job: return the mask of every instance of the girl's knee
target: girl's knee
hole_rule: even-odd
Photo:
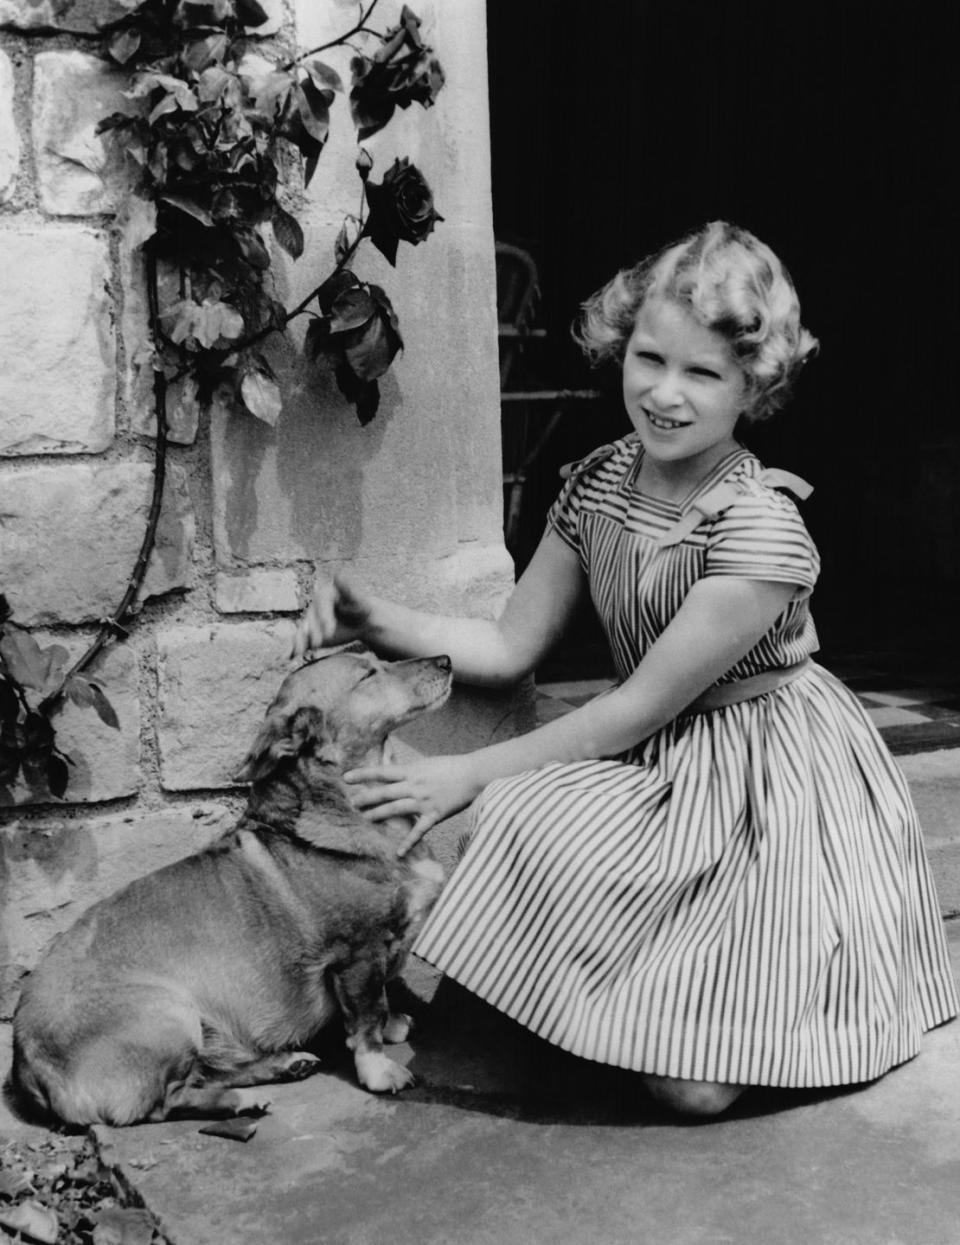
[[[728,1109],[744,1090],[744,1086],[714,1082],[696,1081],[649,1074],[644,1074],[643,1080],[648,1091],[657,1102],[681,1114],[703,1117],[716,1116]]]

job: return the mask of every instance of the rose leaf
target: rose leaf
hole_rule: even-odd
[[[346,399],[354,405],[360,422],[363,427],[372,420],[377,413],[380,396],[377,381],[365,381],[356,376],[349,363],[344,358],[337,366],[335,376],[338,386]]]
[[[302,255],[305,243],[303,231],[298,221],[278,204],[273,208],[272,222],[275,235],[279,244],[292,258],[297,259]]]
[[[124,65],[136,54],[141,42],[141,36],[139,31],[131,28],[117,30],[110,40],[108,50],[109,54],[117,63]]]
[[[234,231],[234,241],[242,256],[250,266],[258,271],[264,271],[270,267],[269,253],[261,238],[254,229],[237,227]]]
[[[180,211],[189,215],[205,226],[212,227],[214,223],[213,218],[207,210],[195,202],[183,196],[165,194],[160,197],[160,201],[169,205]]]
[[[282,409],[282,402],[279,387],[275,381],[261,372],[253,371],[246,373],[241,381],[240,392],[245,407],[253,415],[270,426],[275,426]]]
[[[343,90],[343,82],[335,70],[325,63],[317,60],[304,61],[304,67],[316,87],[321,90],[330,89],[338,92]]]
[[[333,91],[318,89],[309,77],[302,80],[294,90],[300,119],[305,130],[316,142],[325,143],[329,133],[329,109],[333,99]]]
[[[318,289],[317,296],[320,307],[325,314],[329,314],[335,302],[344,291],[361,285],[359,279],[352,271],[345,269],[333,274]]]
[[[345,291],[337,297],[332,306],[329,329],[330,333],[342,333],[365,326],[375,315],[376,309],[373,299],[364,287],[359,285]]]
[[[265,23],[268,19],[268,14],[256,0],[237,0],[237,18],[244,27],[256,27]]]
[[[351,336],[351,340],[345,344],[344,354],[352,369],[359,379],[366,381],[376,380],[388,370],[400,347],[399,336],[394,332],[386,318],[376,315],[360,330]]]
[[[44,685],[48,671],[48,667],[41,649],[34,638],[28,633],[17,629],[4,631],[0,639],[0,653],[12,678],[23,687],[40,691]]]
[[[69,775],[67,762],[60,756],[52,752],[47,758],[46,769],[46,780],[49,791],[57,798],[63,798],[68,783]]]
[[[92,706],[102,721],[107,725],[115,729],[120,729],[119,719],[114,708],[100,687],[95,683],[89,682]]]

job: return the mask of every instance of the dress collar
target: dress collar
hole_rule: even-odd
[[[755,457],[744,446],[738,445],[714,465],[706,475],[678,502],[672,502],[648,495],[638,488],[636,483],[644,456],[644,451],[638,435],[634,433],[624,438],[624,444],[636,443],[636,452],[619,485],[620,492],[642,498],[656,507],[670,511],[682,513],[690,509],[696,498],[727,476],[744,461]]]

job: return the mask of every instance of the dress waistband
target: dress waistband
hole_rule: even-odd
[[[762,672],[756,675],[710,687],[682,710],[682,714],[706,712],[755,698],[780,688],[792,682],[810,667],[810,658],[806,658],[800,662],[787,667]]]

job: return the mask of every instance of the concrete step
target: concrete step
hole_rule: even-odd
[[[895,757],[905,775],[920,819],[942,913],[948,917],[960,916],[960,747]]]

